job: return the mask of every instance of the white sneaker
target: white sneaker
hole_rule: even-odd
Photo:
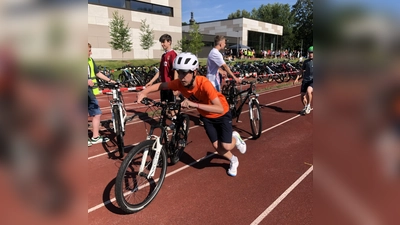
[[[311,106],[308,106],[305,111],[305,114],[309,114],[311,111]]]
[[[96,137],[98,138],[91,138],[91,143],[93,144],[104,143],[109,141],[109,138],[100,136]]]
[[[232,135],[236,140],[236,146],[239,151],[243,154],[246,152],[246,147],[247,147],[246,143],[242,140],[239,133],[235,131],[233,131]]]
[[[305,106],[300,112],[301,115],[305,115],[306,114],[307,106]]]
[[[237,174],[237,168],[239,165],[239,163],[238,158],[235,163],[230,162],[232,163],[230,163],[230,167],[227,172],[229,176],[236,176]]]
[[[92,141],[91,143],[90,139],[88,139],[88,147],[92,146]]]

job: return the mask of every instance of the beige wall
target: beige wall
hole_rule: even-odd
[[[199,23],[199,29],[200,33],[204,34],[213,35],[222,35],[230,37],[241,37],[241,44],[247,45],[248,43],[247,31],[253,31],[270,34],[279,35],[283,35],[283,26],[267,23],[245,18],[240,18],[236,19],[226,20]],[[182,32],[188,32],[191,25],[182,26]]]
[[[141,0],[145,2],[172,7],[174,15],[173,17],[146,13],[121,9],[114,8],[96,5],[88,4],[88,41],[92,46],[92,57],[96,59],[134,59],[157,58],[161,58],[163,51],[159,42],[159,38],[162,34],[167,33],[171,35],[173,40],[172,47],[182,38],[181,17],[181,1],[173,0]],[[109,25],[114,11],[118,11],[120,15],[124,16],[125,21],[129,24],[133,46],[132,51],[124,53],[124,55],[119,51],[112,50],[108,43],[110,40]],[[154,40],[155,44],[149,50],[143,50],[140,46],[140,28],[141,20],[145,20],[154,31]]]

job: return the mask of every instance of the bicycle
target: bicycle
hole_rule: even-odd
[[[112,121],[113,126],[113,130],[117,138],[117,145],[120,157],[121,159],[124,155],[124,143],[125,127],[126,123],[132,120],[137,115],[133,115],[128,117],[123,99],[122,92],[120,86],[125,84],[125,82],[131,82],[128,80],[124,82],[109,83],[105,83],[102,85],[106,88],[109,88],[109,90],[105,89],[102,90],[103,93],[111,93],[112,99],[109,100],[111,109],[112,119],[110,122]],[[136,90],[136,88],[124,88],[130,91]]]
[[[249,108],[249,112],[250,124],[252,132],[253,139],[256,139],[260,137],[262,128],[262,121],[258,99],[259,94],[256,93],[256,89],[255,82],[249,82],[250,86],[247,90],[240,91],[237,89],[235,80],[226,80],[227,84],[222,87],[222,92],[225,96],[228,102],[232,115],[232,119],[236,119],[237,123],[239,121],[239,117],[242,111],[244,104],[248,101]],[[242,95],[246,93],[245,100]]]
[[[115,184],[115,194],[116,200],[121,209],[128,213],[132,213],[137,212],[145,208],[155,197],[158,193],[165,179],[167,166],[167,157],[169,157],[172,164],[177,163],[186,146],[189,126],[189,116],[181,113],[181,101],[171,102],[173,103],[163,102],[156,102],[148,98],[144,98],[142,103],[149,106],[161,107],[161,114],[157,123],[152,125],[146,140],[140,143],[130,151],[123,161],[118,171]],[[172,122],[169,126],[166,122],[167,118],[167,110],[177,110],[177,119]],[[161,129],[160,136],[154,135],[154,129]],[[173,131],[170,139],[168,131]]]

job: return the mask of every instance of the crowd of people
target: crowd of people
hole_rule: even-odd
[[[260,50],[258,53],[255,49],[251,49],[243,48],[238,49],[239,53],[237,57],[236,53],[235,55],[236,49],[234,50],[228,47],[226,47],[223,52],[224,59],[228,61],[233,61],[238,58],[241,59],[256,59],[254,58],[263,59],[289,59],[291,60],[298,59],[303,56],[300,50],[276,50],[278,51],[272,50]]]

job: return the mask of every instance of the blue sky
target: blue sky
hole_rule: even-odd
[[[251,12],[253,8],[258,9],[262,4],[266,5],[275,3],[288,4],[291,6],[295,4],[296,0],[247,0],[232,0],[228,1],[224,0],[182,0],[182,22],[189,22],[191,14],[189,13],[194,12],[194,18],[196,22],[203,22],[217,20],[227,19],[228,15],[238,10],[246,10]]]

